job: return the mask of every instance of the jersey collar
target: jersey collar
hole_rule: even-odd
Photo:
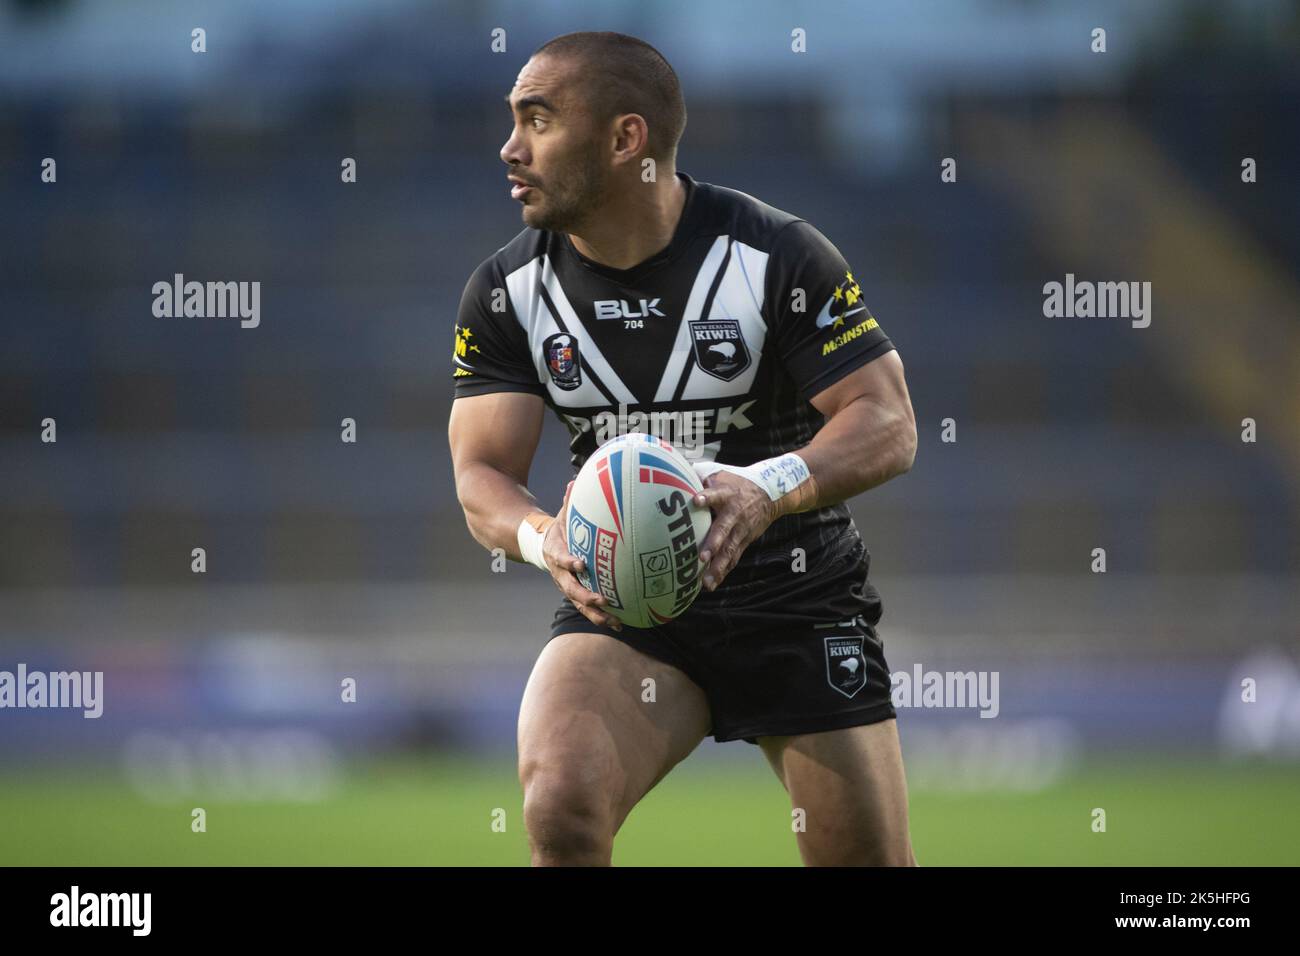
[[[687,194],[679,220],[669,244],[653,256],[627,269],[617,269],[588,259],[576,250],[567,233],[561,234],[563,245],[576,260],[587,269],[612,280],[627,283],[633,282],[646,272],[673,259],[687,246],[695,231],[695,221],[698,215],[698,184],[686,173],[679,171],[675,174],[683,181],[687,189]]]

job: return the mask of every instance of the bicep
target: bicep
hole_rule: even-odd
[[[526,485],[529,470],[541,436],[545,404],[540,396],[527,392],[503,391],[457,398],[453,401],[449,424],[449,439],[454,469],[458,478],[467,467],[474,464],[484,464],[510,476],[522,485]]]
[[[811,397],[810,402],[816,409],[829,419],[849,404],[860,399],[865,399],[912,416],[912,408],[904,374],[903,364],[897,351],[891,349],[859,367]]]

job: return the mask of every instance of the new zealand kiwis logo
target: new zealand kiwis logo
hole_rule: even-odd
[[[723,381],[731,381],[749,367],[751,360],[738,320],[732,319],[707,319],[690,322],[696,362],[703,371]]]

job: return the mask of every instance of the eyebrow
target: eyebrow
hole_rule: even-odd
[[[532,106],[538,106],[552,113],[558,113],[558,111],[546,98],[540,95],[535,94],[522,97],[512,106],[513,111],[518,112],[522,112]],[[507,105],[511,105],[510,100],[510,92],[503,97]]]

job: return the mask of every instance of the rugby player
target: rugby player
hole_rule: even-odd
[[[550,40],[527,61],[506,98],[515,126],[500,153],[526,228],[473,271],[464,291],[455,328],[450,442],[459,500],[475,540],[549,572],[563,597],[524,692],[518,726],[519,773],[533,865],[610,865],[614,837],[636,803],[708,735],[757,744],[804,817],[796,842],[805,865],[913,865],[905,777],[878,622],[882,602],[867,577],[869,556],[844,500],[910,470],[917,444],[914,417],[898,353],[863,302],[861,287],[837,249],[811,224],[739,191],[695,180],[675,167],[687,113],[675,71],[654,47],[623,34],[582,32]],[[525,487],[548,405],[569,427],[575,471],[605,438],[662,423],[703,476],[714,524],[700,547],[704,586],[695,604],[677,621],[647,629],[623,627],[575,577],[583,563],[567,553],[563,528]],[[642,698],[646,678],[654,679],[653,701]]]

